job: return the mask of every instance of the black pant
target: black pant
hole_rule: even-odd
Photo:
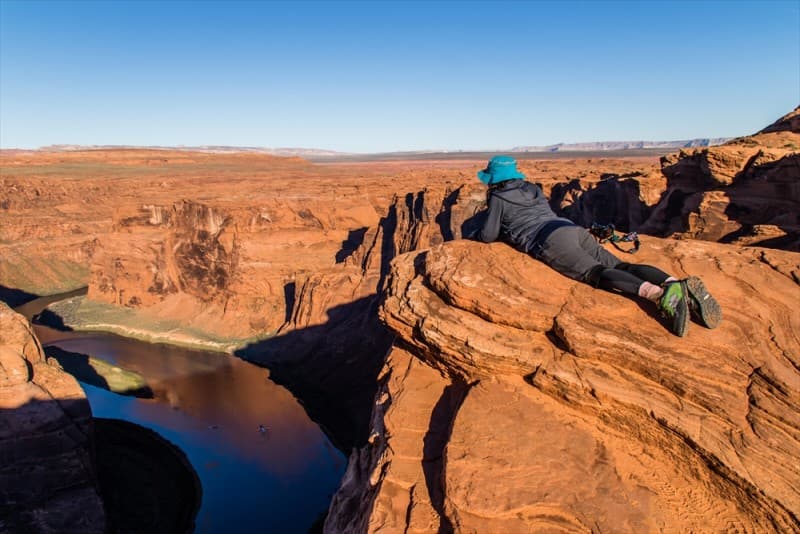
[[[646,281],[658,285],[662,284],[670,275],[653,266],[642,264],[634,264],[622,262],[611,268],[599,266],[588,275],[585,281],[597,287],[610,291],[617,291],[629,294],[638,295],[638,290],[642,283]]]
[[[601,246],[597,241],[586,229],[576,225],[570,225],[557,228],[546,238],[536,257],[557,271],[575,280],[580,280],[605,290],[637,295],[640,286],[645,281],[658,285],[662,284],[670,275],[651,265],[625,263]]]

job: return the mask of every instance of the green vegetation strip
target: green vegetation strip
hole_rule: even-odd
[[[44,349],[49,359],[55,359],[64,370],[80,381],[118,394],[146,398],[152,398],[153,394],[144,377],[138,373],[124,369],[99,359],[83,354],[67,351],[55,346],[49,346]]]

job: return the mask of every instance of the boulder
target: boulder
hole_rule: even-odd
[[[676,276],[700,275],[723,307],[723,322],[714,331],[693,323],[686,337],[676,338],[664,327],[652,303],[605,292],[570,280],[505,245],[455,241],[395,258],[380,317],[397,336],[385,367],[374,410],[370,443],[354,453],[345,482],[334,500],[325,530],[330,532],[455,530],[459,532],[600,531],[628,532],[740,530],[762,532],[800,532],[800,468],[795,459],[800,456],[800,317],[794,312],[800,299],[800,258],[792,252],[646,237],[634,261],[656,265]]]
[[[58,366],[48,363],[28,321],[0,301],[0,503],[0,531],[53,533],[68,532],[105,532],[106,520],[94,466],[93,447],[93,426],[89,404],[78,382]]]
[[[661,200],[653,208],[648,219],[637,228],[639,232],[665,236],[672,235],[689,238],[800,251],[800,107],[796,109],[755,135],[735,139],[718,146],[684,150],[661,158],[661,167],[667,181]]]

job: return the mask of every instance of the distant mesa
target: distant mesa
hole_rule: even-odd
[[[706,147],[724,144],[732,138],[696,138],[698,139],[671,141],[619,141],[575,143],[568,144],[562,143],[544,146],[519,146],[512,148],[510,152],[585,152],[631,150],[646,149],[672,149]]]
[[[128,150],[135,149],[217,153],[246,153],[293,157],[307,157],[318,158],[366,155],[398,155],[411,156],[427,154],[448,154],[494,152],[540,152],[544,153],[563,152],[594,152],[651,149],[672,149],[706,147],[724,144],[732,138],[698,138],[689,140],[665,141],[609,141],[574,143],[562,143],[540,146],[516,146],[512,148],[490,149],[481,150],[443,149],[396,151],[368,153],[347,152],[314,148],[282,147],[277,148],[242,146],[228,146],[220,145],[174,146],[96,145],[56,144],[42,147],[38,150],[45,152],[65,152],[95,150]],[[22,152],[16,149],[2,149],[3,153]]]
[[[349,153],[322,149],[308,148],[275,148],[210,145],[188,146],[164,146],[152,145],[148,146],[126,145],[86,145],[64,144],[55,144],[42,147],[38,150],[46,152],[64,152],[94,150],[131,150],[135,149],[180,151],[214,153],[246,153],[265,154],[283,156],[326,156],[343,155]]]

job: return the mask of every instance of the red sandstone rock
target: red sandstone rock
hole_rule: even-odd
[[[381,316],[400,336],[385,369],[369,447],[356,450],[328,520],[328,531],[399,529],[479,531],[563,528],[567,530],[797,530],[797,409],[797,284],[800,274],[796,255],[779,251],[645,238],[638,260],[665,266],[676,274],[701,273],[726,310],[723,325],[713,332],[694,327],[686,339],[676,340],[653,317],[628,300],[573,283],[502,245],[440,244],[466,234],[486,192],[473,175],[485,162],[400,162],[322,166],[268,156],[196,154],[130,150],[63,154],[2,154],[3,175],[0,182],[0,285],[41,293],[55,291],[62,279],[90,285],[90,298],[141,311],[148,316],[235,338],[273,334],[239,353],[274,369],[272,375],[328,408],[307,404],[324,426],[336,416],[352,421],[354,435],[369,416],[371,391],[390,339],[375,317],[378,296],[387,286],[388,260],[406,252],[434,248],[397,260]],[[797,209],[796,134],[791,116],[780,127],[720,148],[674,158],[675,173],[648,160],[524,161],[519,167],[552,196],[553,205],[585,225],[597,219],[620,227],[745,244],[755,242],[791,249]],[[81,177],[68,169],[80,162]]]
[[[667,178],[667,189],[649,219],[638,229],[642,232],[665,235],[674,234],[690,238],[769,247],[800,251],[800,127],[800,107],[795,109],[773,125],[752,136],[735,139],[723,145],[700,149],[690,149],[662,158],[662,169]]]
[[[332,532],[436,532],[445,526],[442,522],[442,451],[449,435],[449,421],[462,393],[452,390],[451,382],[401,348],[395,348],[386,360],[372,417],[373,432],[370,436],[370,445],[353,451],[340,489],[334,497],[326,530]]]
[[[338,504],[364,499],[359,517],[370,516],[369,531],[416,529],[413,510],[425,510],[421,529],[437,522],[463,532],[570,531],[609,530],[618,532],[747,530],[763,532],[798,531],[800,469],[794,459],[800,456],[800,359],[800,320],[794,311],[800,298],[798,254],[695,242],[670,242],[647,237],[637,261],[659,264],[676,275],[701,274],[724,308],[723,324],[713,331],[694,324],[686,338],[674,338],[654,315],[654,307],[567,280],[540,263],[505,246],[455,242],[396,258],[382,316],[399,337],[384,374],[404,377],[401,384],[391,377],[378,397],[372,444],[352,456],[362,469],[360,487],[352,475],[332,505],[328,531],[360,531],[364,524],[348,523]],[[435,383],[441,392],[447,384],[409,369],[409,355],[399,347],[412,346],[414,355],[440,370],[454,384],[472,384],[451,420],[440,473],[424,482],[430,493],[445,488],[441,506],[424,505],[421,477],[407,465],[424,465],[426,427],[405,438],[421,421],[432,421],[443,396],[403,395]]]
[[[105,532],[105,517],[93,466],[91,414],[88,401],[78,383],[73,377],[47,362],[27,320],[0,302],[0,459],[0,531],[57,533],[66,531]]]

